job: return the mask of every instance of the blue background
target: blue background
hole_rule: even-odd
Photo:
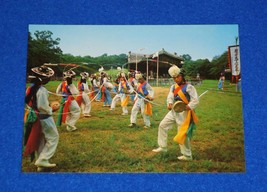
[[[242,0],[199,0],[141,1],[137,0],[129,1],[100,1],[72,0],[58,1],[46,0],[10,1],[2,0],[0,8],[0,32],[0,48],[1,100],[0,130],[1,142],[0,149],[1,153],[0,160],[0,183],[1,191],[31,191],[35,190],[46,191],[142,191],[241,191],[245,190],[252,191],[265,191],[267,166],[266,160],[266,112],[267,100],[265,96],[266,90],[266,81],[267,21],[267,0],[246,1]],[[246,173],[225,173],[211,174],[207,173],[173,174],[75,174],[68,173],[52,174],[26,174],[21,172],[21,152],[24,105],[25,82],[28,24],[114,24],[202,24],[238,24],[241,53],[243,101],[243,110],[245,137]]]

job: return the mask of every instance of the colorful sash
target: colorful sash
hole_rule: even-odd
[[[36,94],[40,86],[33,85],[26,90],[26,95],[25,102],[30,108],[29,110],[25,112],[24,121],[25,119],[25,128],[24,141],[25,149],[23,155],[24,156],[32,155],[31,156],[31,161],[33,161],[35,156],[34,152],[38,150],[40,142],[41,133],[41,128],[40,119],[38,115],[39,111],[38,112],[37,107]]]
[[[56,125],[59,126],[62,124],[62,115],[64,107],[65,100],[66,99],[62,98],[60,105],[58,118],[57,119]]]
[[[147,102],[144,107],[144,114],[148,116],[152,116],[152,104],[148,102]]]
[[[101,93],[101,95],[102,93],[101,98],[104,103],[105,99],[105,92],[106,88],[103,86],[102,85]]]
[[[62,123],[65,123],[66,122],[66,118],[68,114],[69,110],[69,107],[72,101],[73,99],[74,101],[74,97],[73,96],[69,96],[67,100],[64,105],[62,117]]]
[[[25,138],[24,137],[25,149],[23,155],[23,156],[27,157],[25,156],[31,155],[31,161],[33,161],[34,157],[34,152],[38,150],[41,136],[42,132],[41,128],[42,129],[41,125],[40,120],[37,114],[37,110],[36,112],[35,110],[36,118],[34,122],[30,122],[32,121],[34,117],[30,116],[31,112],[30,111],[25,125],[26,129]]]
[[[129,99],[129,95],[126,95],[126,96],[122,103],[121,102],[121,107],[127,106],[128,104]]]
[[[138,94],[142,95],[138,97],[141,98],[139,97],[143,98],[142,97],[144,98],[145,97],[145,93],[143,92],[147,92],[146,88],[145,88],[147,83],[146,82],[142,83],[142,84],[138,86],[137,90]]]
[[[141,98],[145,98],[146,95],[148,95],[148,91],[146,89],[146,84],[147,84],[145,81],[144,83],[138,86],[137,91],[139,95],[138,94],[139,99],[141,96]],[[144,114],[148,116],[152,116],[152,107],[151,103],[147,102],[145,102],[144,110]]]
[[[74,98],[71,94],[71,93],[67,87],[67,84],[64,80],[62,83],[62,93],[66,95],[66,96],[63,97],[61,102],[61,106],[59,110],[59,115],[57,120],[56,125],[59,126],[63,123],[65,123],[66,119],[67,116],[69,111],[69,107],[70,105],[72,100],[74,100]],[[66,98],[67,96],[67,100]]]
[[[83,100],[82,97],[83,89],[84,91],[83,85],[81,81],[79,81],[78,84],[79,95],[76,97],[76,100],[79,106],[81,106],[82,100]]]
[[[192,132],[195,127],[195,126],[198,122],[198,118],[195,113],[194,110],[189,110],[188,112],[185,120],[181,126],[177,134],[173,139],[176,142],[183,145],[187,135],[190,139],[192,136]],[[182,91],[181,89],[179,92],[178,90],[178,94],[184,103],[188,104],[189,103],[186,97]]]
[[[91,100],[93,99],[95,94],[94,89],[95,91],[94,86],[92,86],[92,91],[89,96]]]
[[[122,93],[126,93],[127,89],[127,83],[125,82],[121,82],[121,88],[120,92]]]
[[[178,84],[175,84],[174,91],[173,89],[174,98],[175,98],[180,90],[182,90],[185,85],[188,85],[186,83],[179,86]]]

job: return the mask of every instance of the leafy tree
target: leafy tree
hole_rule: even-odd
[[[62,51],[59,46],[60,38],[53,39],[52,37],[53,33],[49,31],[36,31],[34,34],[34,38],[30,32],[28,34],[28,52],[27,63],[28,61],[27,67],[27,71],[31,69],[30,68],[43,65],[45,63],[57,63],[61,62],[61,59]]]
[[[228,59],[227,51],[222,54],[223,55],[217,56],[215,56],[211,62],[207,59],[199,59],[195,61],[194,61],[188,58],[192,58],[189,56],[191,55],[185,54],[182,56],[185,60],[183,67],[185,69],[187,77],[188,75],[190,79],[191,78],[195,78],[198,72],[202,78],[211,79],[217,79],[220,74],[220,73],[224,71],[227,65]]]
[[[209,72],[212,78],[218,78],[221,72],[225,71],[226,66],[227,68],[228,58],[228,53],[227,51],[225,52],[219,57],[212,60],[211,64],[212,64],[209,70]]]

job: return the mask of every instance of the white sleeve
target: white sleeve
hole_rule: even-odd
[[[134,92],[134,89],[130,83],[128,83],[129,88],[129,92],[132,93]]]
[[[96,79],[93,80],[93,85],[94,87],[98,87]]]
[[[37,91],[36,97],[37,101],[37,107],[40,112],[41,113],[45,114],[52,115],[52,109],[49,105],[48,97],[48,93],[46,89],[42,87]]]
[[[87,83],[83,83],[84,91],[86,93],[90,92],[89,88]]]
[[[154,98],[154,91],[150,85],[148,84],[147,83],[146,88],[148,92],[150,97]]]
[[[62,91],[62,83],[60,83],[57,88],[56,91],[57,94],[61,94],[62,93],[61,89]]]
[[[134,88],[137,88],[138,84],[138,81],[137,83],[136,79],[133,80]]]
[[[77,88],[76,88],[74,84],[70,84],[69,86],[68,84],[68,87],[72,95],[76,95],[80,93],[79,92]]]
[[[169,104],[173,104],[174,102],[174,96],[173,91],[174,85],[172,85],[169,91],[167,98],[167,107],[168,105]]]
[[[195,88],[195,87],[190,84],[189,83],[186,90],[187,92],[190,96],[190,101],[188,105],[191,109],[195,109],[199,103],[199,100],[197,92]]]

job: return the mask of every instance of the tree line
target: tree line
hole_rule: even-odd
[[[81,64],[82,68],[76,68],[77,72],[86,70],[90,73],[94,73],[102,66],[106,69],[116,68],[116,67],[124,65],[127,61],[127,55],[123,53],[119,55],[109,55],[105,53],[102,55],[97,57],[85,56],[75,56],[71,54],[67,53],[63,53],[59,45],[60,43],[60,38],[52,38],[53,33],[50,31],[35,31],[33,34],[29,32],[28,35],[28,44],[27,67],[27,74],[32,67],[40,66],[46,63],[72,63]],[[194,77],[199,73],[202,79],[216,79],[219,77],[220,73],[224,71],[227,66],[228,60],[227,51],[222,54],[222,55],[214,57],[211,61],[204,59],[192,60],[190,55],[186,54],[182,55],[184,62],[183,68],[185,69],[187,76]],[[54,69],[57,76],[62,76],[62,69],[58,68]]]

